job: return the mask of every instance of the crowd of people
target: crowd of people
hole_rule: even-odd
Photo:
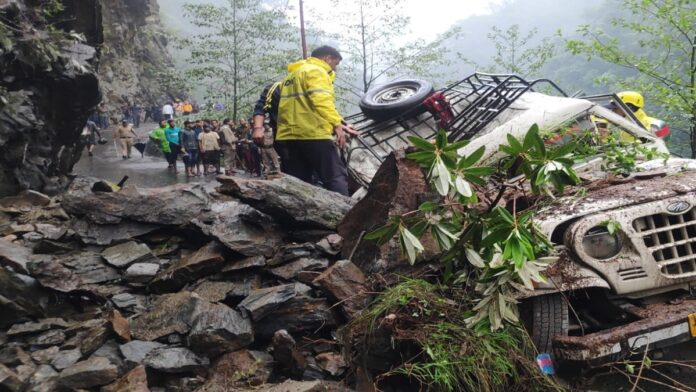
[[[168,119],[160,121],[159,127],[151,132],[150,137],[160,148],[168,164],[168,168],[178,172],[177,163],[180,158],[184,165],[186,175],[190,177],[224,172],[228,174],[232,174],[243,171],[253,176],[271,176],[277,174],[280,169],[279,159],[272,147],[273,133],[271,127],[266,127],[265,145],[259,145],[252,140],[252,131],[246,119],[240,119],[237,125],[233,119],[225,119],[221,122],[209,119],[185,120]]]
[[[160,124],[148,137],[159,147],[172,171],[177,172],[177,161],[183,161],[186,175],[190,177],[223,172],[230,174],[243,171],[252,176],[272,176],[282,171],[302,180],[348,196],[348,179],[346,167],[338,150],[345,148],[348,136],[357,134],[352,127],[344,122],[335,105],[334,81],[336,69],[342,58],[337,50],[326,45],[314,50],[309,58],[290,64],[285,78],[264,88],[255,107],[252,119],[225,119],[221,122],[215,119],[194,119],[190,115],[198,112],[198,105],[194,102],[177,100],[159,105],[148,105],[144,107],[138,103],[127,103],[121,109],[121,121],[114,134],[122,159],[128,159],[137,136],[133,128],[150,119]],[[95,124],[86,128],[90,156],[94,144],[102,140],[99,130],[107,127],[110,121],[102,104],[87,124]]]

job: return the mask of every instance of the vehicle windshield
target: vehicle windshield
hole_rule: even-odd
[[[585,112],[551,131],[541,133],[545,144],[561,146],[573,141],[578,141],[586,145],[593,146],[602,146],[610,142],[621,143],[643,143],[642,139],[638,137],[621,125],[610,119],[597,114],[592,114]]]

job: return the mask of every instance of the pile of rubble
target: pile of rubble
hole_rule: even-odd
[[[202,185],[180,185],[158,189],[125,188],[112,192],[99,191],[95,179],[76,178],[66,193],[54,199],[33,191],[0,200],[0,390],[21,391],[89,390],[116,391],[345,391],[349,365],[337,336],[340,326],[360,312],[369,300],[362,270],[341,256],[343,240],[336,232],[339,223],[356,202],[287,177],[269,181],[222,177],[217,192]],[[342,249],[345,256],[356,249]]]

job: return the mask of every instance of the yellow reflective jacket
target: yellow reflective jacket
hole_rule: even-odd
[[[332,139],[333,128],[341,123],[342,119],[335,106],[335,96],[333,84],[335,74],[326,62],[318,58],[310,57],[308,59],[293,63],[288,66],[289,74],[283,81],[279,106],[276,140],[313,140]]]
[[[636,117],[640,122],[646,130],[650,131],[651,127],[651,123],[650,118],[643,109],[638,109],[637,111],[633,112]]]

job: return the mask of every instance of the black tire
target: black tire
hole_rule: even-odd
[[[550,294],[531,298],[524,302],[522,306],[522,317],[525,325],[537,349],[541,353],[547,353],[552,354],[552,341],[555,336],[567,336],[569,328],[569,311],[567,303],[561,294]]]
[[[378,86],[366,92],[361,100],[359,105],[362,111],[368,118],[379,121],[397,117],[398,116],[415,116],[424,112],[425,108],[421,105],[424,100],[431,95],[434,91],[432,84],[424,80],[412,79],[405,79]]]

